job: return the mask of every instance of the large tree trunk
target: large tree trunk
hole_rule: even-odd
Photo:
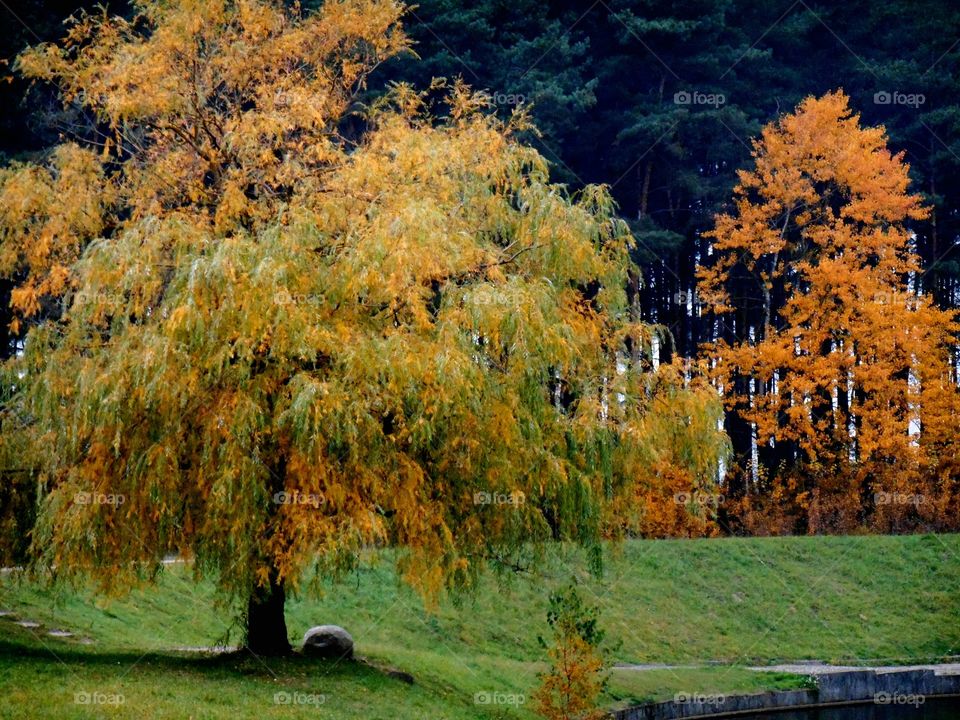
[[[260,563],[269,567],[268,584],[264,586],[254,585],[249,598],[246,620],[246,648],[257,655],[271,656],[288,655],[291,651],[284,615],[285,595],[284,584],[274,564],[266,554],[260,557]],[[276,458],[275,464],[271,467],[268,478],[268,494],[272,498],[284,490],[286,475],[286,456],[275,447],[270,447],[268,451],[269,456]],[[268,504],[269,517],[266,528],[272,527],[278,506],[274,501]],[[269,534],[271,530],[265,529],[265,533]],[[268,546],[264,537],[264,547]],[[271,412],[274,405],[271,400]]]
[[[11,293],[14,283],[7,279],[0,279],[0,361],[6,360],[13,355],[12,339],[9,329],[9,324],[13,320],[13,316],[10,306],[10,299]]]
[[[265,587],[255,587],[249,599],[246,621],[246,648],[257,655],[272,656],[285,655],[291,653],[291,646],[288,639],[284,613],[285,595],[283,582],[276,579],[276,572],[272,570],[269,585]]]

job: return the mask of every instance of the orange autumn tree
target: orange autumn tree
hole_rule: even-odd
[[[61,297],[70,287],[72,268],[86,244],[104,231],[109,220],[109,209],[115,197],[115,190],[96,152],[73,143],[67,143],[55,148],[46,164],[19,163],[0,169],[0,277],[14,277],[21,273],[25,279],[12,291],[11,305],[15,312],[12,330],[16,335],[23,319],[31,320],[41,314],[41,305]]]
[[[805,517],[808,531],[851,529],[876,502],[875,520],[883,527],[934,519],[939,501],[954,491],[955,418],[960,409],[951,360],[958,329],[955,313],[942,311],[911,289],[920,268],[907,223],[927,216],[919,196],[909,193],[908,165],[887,149],[884,128],[862,128],[842,91],[804,100],[795,112],[766,127],[754,147],[754,168],[740,172],[732,213],[718,216],[713,232],[713,257],[699,272],[701,298],[721,321],[737,327],[738,340],[708,346],[729,410],[753,425],[761,456],[760,476],[780,478],[775,494],[782,499],[787,485],[795,508]],[[743,307],[752,303],[757,322],[748,327]]]
[[[155,576],[170,551],[194,559],[194,570],[246,605],[246,645],[260,654],[290,650],[283,612],[286,593],[353,569],[364,549],[396,545],[403,576],[426,593],[468,586],[488,560],[505,568],[528,563],[550,538],[575,540],[596,548],[603,535],[621,527],[614,510],[629,510],[638,483],[667,457],[657,441],[673,418],[650,418],[653,400],[669,390],[695,415],[718,413],[715,393],[631,364],[626,347],[649,341],[650,328],[631,322],[625,296],[631,238],[603,188],[589,187],[574,197],[549,181],[545,160],[514,138],[524,116],[502,123],[486,112],[485,98],[459,85],[443,90],[445,116],[432,115],[424,96],[402,85],[370,108],[356,104],[370,71],[409,46],[400,24],[404,8],[387,0],[327,2],[311,16],[268,0],[142,1],[137,19],[81,15],[63,44],[30,49],[17,64],[28,77],[51,81],[97,117],[103,135],[84,154],[73,192],[86,211],[58,208],[54,191],[37,196],[30,213],[3,213],[3,249],[26,275],[21,296],[62,303],[62,316],[34,323],[4,387],[17,390],[4,406],[39,469],[42,503],[32,541],[36,568],[68,579],[91,575],[112,591]],[[14,204],[30,172],[55,186],[63,167],[56,153],[48,166],[11,168],[3,201]],[[691,474],[716,466],[725,446],[722,432],[701,435]],[[49,251],[32,248],[33,227],[48,227]],[[673,431],[702,426],[685,415]],[[17,312],[36,319],[34,304],[22,302]]]
[[[717,516],[723,497],[718,486],[720,468],[718,458],[727,459],[729,440],[719,431],[723,420],[722,402],[704,404],[703,398],[712,394],[708,374],[699,362],[677,361],[668,365],[662,365],[644,398],[645,434],[660,451],[655,459],[636,457],[634,467],[626,467],[625,471],[639,479],[634,497],[614,503],[614,511],[627,532],[649,538],[703,537],[719,534]],[[717,440],[724,445],[718,455]]]
[[[599,720],[610,715],[596,707],[608,681],[608,650],[604,645],[605,632],[599,627],[599,609],[584,602],[574,583],[566,588],[550,595],[547,619],[552,635],[550,643],[538,636],[541,645],[546,648],[549,661],[548,669],[540,675],[541,683],[532,695],[534,711],[547,720]]]

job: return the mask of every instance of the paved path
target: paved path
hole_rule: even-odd
[[[752,670],[762,672],[780,672],[807,675],[818,675],[861,670],[870,670],[880,673],[884,673],[911,670],[932,670],[938,675],[953,675],[960,674],[960,663],[928,664],[896,666],[886,665],[868,666],[834,665],[818,662],[749,667]]]
[[[239,648],[238,646],[181,646],[173,648],[173,651],[214,655],[237,652]]]
[[[912,670],[932,670],[938,675],[960,675],[960,662],[936,664],[897,665],[833,665],[817,661],[806,662],[788,663],[766,666],[750,666],[746,669],[758,672],[776,672],[803,675],[820,675],[861,670],[885,673]],[[621,664],[617,663],[614,669],[633,671],[670,670],[727,667],[731,666],[719,663],[692,665],[676,665],[652,663],[646,664]]]

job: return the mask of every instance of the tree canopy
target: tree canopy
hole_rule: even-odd
[[[954,430],[946,430],[960,408],[960,395],[953,377],[949,350],[959,328],[955,312],[939,310],[929,297],[912,293],[904,278],[916,285],[921,266],[906,222],[929,214],[918,195],[908,193],[909,175],[902,155],[889,152],[883,128],[863,128],[842,92],[804,100],[795,112],[768,126],[755,144],[754,167],[741,172],[733,213],[720,215],[711,233],[713,254],[700,270],[700,298],[721,323],[738,323],[734,310],[748,303],[760,305],[764,321],[755,335],[740,343],[720,342],[709,351],[718,357],[716,373],[723,383],[729,407],[753,426],[765,475],[790,475],[801,487],[797,500],[805,509],[810,529],[853,530],[872,506],[863,499],[884,493],[917,496],[922,488],[930,502],[879,508],[880,528],[890,529],[891,515],[919,513],[930,520],[945,509],[937,500],[954,498]]]
[[[571,539],[590,545],[631,526],[644,494],[667,471],[697,487],[710,486],[726,448],[717,396],[705,382],[674,366],[650,367],[648,348],[658,329],[635,321],[625,293],[631,237],[604,188],[589,186],[574,195],[550,182],[546,160],[516,137],[529,127],[523,112],[503,121],[487,112],[488,98],[454,82],[418,92],[401,83],[372,105],[357,104],[371,71],[408,47],[400,4],[384,0],[345,0],[307,14],[264,0],[167,3],[147,0],[134,18],[83,14],[60,45],[41,45],[20,56],[19,68],[30,77],[51,82],[96,115],[103,129],[92,142],[62,145],[43,163],[21,163],[4,171],[1,257],[21,277],[14,306],[30,328],[3,424],[40,470],[42,507],[32,541],[40,565],[64,577],[92,574],[108,587],[123,587],[154,572],[169,551],[193,557],[198,575],[214,575],[227,593],[250,598],[248,643],[260,652],[284,652],[283,590],[351,569],[363,548],[396,544],[407,579],[428,593],[468,586],[487,560],[509,567],[527,562],[546,539]],[[254,627],[268,605],[274,608],[265,635]],[[41,303],[60,304],[59,314],[37,317]],[[653,412],[666,402],[682,411]]]

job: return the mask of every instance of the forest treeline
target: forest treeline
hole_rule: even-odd
[[[536,128],[522,135],[551,163],[551,178],[577,189],[591,183],[606,184],[635,240],[631,253],[640,271],[629,279],[627,293],[637,317],[664,330],[645,351],[650,366],[700,359],[729,402],[724,425],[735,453],[722,486],[699,495],[682,473],[647,491],[646,534],[890,531],[957,529],[960,513],[952,397],[959,363],[951,311],[960,306],[960,8],[945,0],[831,3],[793,2],[618,0],[569,2],[425,0],[407,11],[404,23],[415,53],[403,53],[371,71],[355,99],[357,108],[368,106],[398,81],[428,89],[435,77],[459,78],[485,92],[492,111],[504,118],[528,106]],[[886,137],[863,151],[864,166],[887,147],[909,167],[909,187],[894,188],[881,204],[915,196],[915,209],[857,220],[861,241],[871,228],[885,234],[899,260],[867,296],[845,294],[834,316],[823,310],[835,287],[817,296],[818,266],[808,251],[814,245],[831,257],[844,251],[809,242],[810,218],[795,222],[808,209],[788,200],[762,220],[788,238],[789,250],[769,256],[757,252],[754,271],[704,277],[704,269],[717,264],[724,226],[732,233],[743,208],[735,191],[739,172],[752,169],[755,138],[808,97],[821,97],[842,88],[845,107],[819,111],[819,138],[856,116],[858,129],[883,125]],[[14,75],[0,90],[5,106],[19,109],[0,120],[0,149],[7,159],[38,159],[64,138],[104,145],[102,122],[77,105],[62,106],[55,89]],[[10,58],[29,44],[62,36],[61,18],[76,10],[77,2],[51,1],[25,4],[0,38],[0,52]],[[804,379],[788,398],[785,350],[766,343],[822,313],[833,323],[813,355],[847,361],[792,368]],[[826,216],[839,214],[857,191],[857,178],[821,177],[794,156],[784,156],[784,169],[812,176]],[[9,357],[28,328],[58,311],[52,302],[11,331],[10,291],[24,279],[13,275],[0,282],[0,352]],[[935,416],[927,417],[913,395],[935,382],[944,384]],[[862,410],[875,399],[871,417],[888,427],[868,452]],[[883,264],[869,252],[845,271],[856,274]],[[363,120],[349,115],[340,125],[345,137],[363,134]],[[896,329],[916,338],[922,327],[925,340],[906,355]],[[928,438],[937,447],[906,469],[905,463]],[[804,319],[794,295],[820,299]],[[875,385],[853,386],[858,367]],[[723,285],[723,302],[709,295],[710,283]],[[895,323],[890,335],[876,335],[883,319]],[[859,352],[867,337],[888,342]],[[807,428],[794,416],[809,404]],[[816,158],[820,147],[805,147],[806,157]],[[865,305],[882,308],[879,313],[860,312]],[[110,11],[131,14],[123,3]],[[736,368],[720,378],[725,363]]]

